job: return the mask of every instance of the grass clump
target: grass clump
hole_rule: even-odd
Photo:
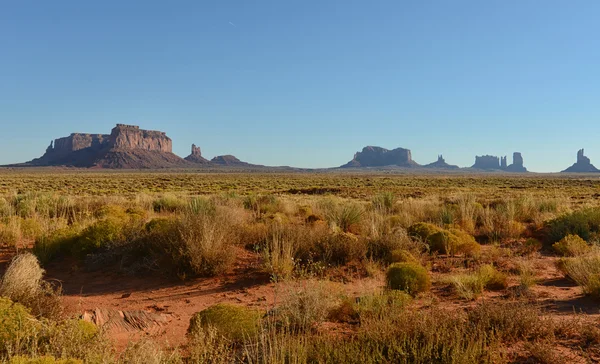
[[[456,293],[462,298],[469,300],[473,299],[483,293],[484,289],[495,290],[501,290],[507,288],[508,284],[506,274],[498,271],[491,265],[483,265],[476,271],[472,273],[456,275],[450,278],[450,281]]]
[[[389,288],[397,290],[402,290],[412,295],[413,295],[430,290],[431,282],[429,274],[424,267],[417,263],[394,263],[388,268],[386,276],[386,281]]]
[[[570,235],[572,234],[566,236],[557,242],[552,245],[553,249],[559,254],[563,256],[575,256],[582,255],[586,253],[591,249],[587,242],[577,235]]]
[[[282,301],[281,305],[276,310],[276,319],[286,327],[296,332],[308,332],[318,324],[324,321],[334,304],[330,287],[326,287],[323,283],[311,280],[307,282],[295,284],[288,288],[287,292]]]
[[[220,335],[230,340],[237,342],[242,342],[257,335],[260,327],[262,313],[258,311],[244,307],[227,304],[217,304],[197,313],[192,316],[188,330],[188,335],[193,336],[210,327],[214,328]]]
[[[179,198],[173,195],[165,195],[153,201],[152,206],[154,211],[159,213],[170,212],[175,212],[183,210],[186,206],[185,202]]]
[[[593,253],[571,258],[564,258],[560,263],[561,268],[566,274],[570,278],[582,287],[583,292],[586,294],[596,298],[600,298],[600,252],[595,252]]]
[[[29,307],[34,315],[38,317],[58,318],[62,312],[62,306],[59,294],[53,287],[42,279],[44,271],[40,266],[36,257],[30,253],[25,253],[16,256],[11,262],[0,282],[0,295],[9,299]]]

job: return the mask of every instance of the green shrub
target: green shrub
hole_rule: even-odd
[[[331,235],[324,239],[317,241],[318,254],[323,261],[330,264],[339,265],[343,265],[349,262],[362,260],[366,256],[368,247],[366,241],[361,237],[345,232],[340,232]]]
[[[428,223],[421,222],[412,225],[407,229],[408,235],[411,237],[419,239],[423,242],[428,242],[428,238],[432,235],[438,232],[442,231],[442,229],[435,225]]]
[[[455,253],[462,254],[469,256],[478,256],[482,250],[480,245],[471,234],[459,229],[450,229],[449,232],[458,238],[458,242],[455,248]]]
[[[417,263],[394,263],[388,268],[386,278],[388,287],[392,289],[403,290],[412,295],[423,292],[428,291],[431,285],[429,274],[425,268]]]
[[[175,212],[180,211],[184,209],[186,205],[184,201],[175,196],[171,195],[165,195],[160,198],[155,200],[152,205],[155,212]]]
[[[208,327],[213,327],[223,336],[233,341],[242,342],[257,335],[259,331],[262,313],[252,309],[244,307],[227,304],[217,304],[197,313],[192,316],[188,330],[188,335],[192,336]]]
[[[491,290],[502,290],[508,288],[508,278],[506,274],[498,271],[491,265],[487,264],[480,267],[477,273],[481,278],[484,283],[484,288]]]
[[[547,235],[547,239],[550,244],[559,241],[568,235],[577,235],[587,242],[591,241],[595,234],[600,233],[600,208],[588,208],[561,216],[550,221],[545,224]]]
[[[553,249],[559,254],[563,256],[576,256],[584,254],[590,250],[590,247],[587,242],[577,235],[567,235],[562,239],[552,245]]]
[[[32,251],[38,258],[42,264],[46,264],[61,255],[70,253],[75,245],[77,244],[79,236],[79,231],[74,228],[70,227],[53,231],[36,239]]]
[[[446,254],[453,255],[456,253],[457,249],[460,244],[460,241],[458,237],[452,233],[446,230],[442,230],[433,234],[428,237],[428,241],[431,252],[437,252],[441,254]]]
[[[40,323],[31,315],[26,307],[18,303],[13,302],[7,298],[0,297],[0,359],[6,353],[19,353],[31,346],[35,344],[40,327]]]
[[[418,259],[413,256],[409,251],[401,249],[396,249],[391,252],[391,263],[419,263]]]

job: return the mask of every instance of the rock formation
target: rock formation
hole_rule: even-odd
[[[487,170],[499,170],[500,168],[500,162],[499,157],[495,156],[487,155],[483,155],[485,156],[476,156],[476,160],[474,165],[470,168],[482,169]]]
[[[442,155],[439,155],[437,161],[426,165],[425,164],[424,168],[441,169],[459,169],[459,167],[455,165],[453,165],[447,164],[445,160]]]
[[[210,163],[213,164],[223,166],[255,166],[253,165],[239,160],[239,159],[232,155],[224,155],[220,156],[217,156],[212,159],[211,159]]]
[[[172,141],[164,132],[144,130],[132,125],[117,124],[110,134],[90,134],[74,133],[67,137],[59,138],[51,142],[44,155],[25,164],[27,165],[36,166],[63,166],[113,168],[160,168],[190,166],[189,163],[172,153]]]
[[[363,148],[361,152],[357,152],[351,161],[340,167],[342,168],[375,167],[393,166],[408,167],[415,167],[420,166],[412,160],[411,151],[403,148],[398,148],[391,150],[374,146],[368,146]]]
[[[589,158],[584,155],[584,149],[580,149],[577,154],[577,162],[570,167],[563,171],[563,173],[593,173],[600,172],[591,162]]]
[[[188,161],[197,164],[201,164],[205,165],[211,163],[201,155],[201,149],[194,144],[192,144],[191,153],[191,154],[184,159]]]
[[[510,172],[527,172],[527,169],[524,167],[523,162],[524,164],[523,158],[520,152],[514,152],[513,155],[513,163],[505,168],[504,170]]]
[[[513,152],[513,162],[511,165],[507,165],[507,156],[500,157],[488,155],[480,156],[476,156],[476,160],[474,165],[471,168],[486,170],[497,170],[511,172],[527,172],[527,170],[523,164],[523,158],[520,152]]]

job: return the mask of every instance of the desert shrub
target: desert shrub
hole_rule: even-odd
[[[554,243],[559,241],[568,235],[577,235],[586,241],[591,241],[600,230],[600,208],[590,208],[570,213],[569,213],[549,221],[544,225],[547,233],[547,241],[550,243]]]
[[[208,326],[200,330],[199,330],[188,336],[188,342],[189,358],[191,363],[229,364],[234,362],[234,351],[231,349],[230,344],[227,340],[223,340],[222,336],[214,326]]]
[[[520,293],[525,293],[533,286],[537,283],[535,268],[533,262],[526,260],[517,260],[516,263],[516,267],[519,277],[519,284],[518,288]]]
[[[400,249],[396,249],[391,252],[390,264],[391,263],[418,263],[419,261],[415,256],[408,251],[406,250]]]
[[[450,229],[449,232],[457,237],[458,241],[457,245],[455,248],[455,253],[463,254],[467,256],[478,256],[481,250],[481,246],[480,246],[472,235],[466,232],[459,229]]]
[[[518,253],[522,255],[529,255],[540,251],[543,247],[542,243],[538,240],[534,238],[528,238],[522,245],[518,250]]]
[[[402,291],[394,290],[384,290],[373,294],[372,294],[359,297],[355,306],[362,325],[370,320],[388,320],[404,313],[404,309],[412,300],[411,296]]]
[[[590,247],[587,242],[577,235],[567,235],[558,242],[554,243],[552,246],[555,251],[559,254],[563,256],[576,256],[584,254],[590,250]]]
[[[345,323],[352,323],[358,321],[359,317],[359,314],[355,303],[348,298],[342,300],[339,304],[329,309],[327,316],[327,320],[332,322]]]
[[[329,311],[335,304],[330,287],[327,287],[324,283],[315,281],[308,281],[293,285],[288,288],[280,306],[277,308],[276,317],[285,327],[295,331],[306,332],[311,330],[315,325],[324,321]]]
[[[356,261],[364,259],[368,249],[366,241],[362,238],[353,234],[344,232],[339,232],[319,240],[316,245],[316,250],[318,258],[327,263],[335,265],[343,265],[351,261]]]
[[[170,352],[163,350],[159,344],[149,339],[142,339],[135,342],[129,342],[123,353],[120,355],[119,362],[123,363],[140,364],[182,364],[183,361],[177,350]]]
[[[209,327],[215,328],[220,335],[237,342],[242,342],[258,334],[262,313],[253,309],[227,304],[217,304],[197,313],[192,316],[188,330],[188,335],[193,336]]]
[[[561,261],[561,267],[568,277],[572,279],[580,286],[585,294],[598,298],[600,298],[600,253],[594,251],[593,253],[572,258],[566,258]]]
[[[211,276],[225,272],[233,263],[235,256],[235,252],[232,248],[235,237],[233,229],[227,223],[227,217],[218,215],[213,216],[207,215],[188,215],[183,217],[181,226],[179,232],[185,245],[185,251],[190,261],[191,267],[196,274]]]
[[[428,291],[431,285],[429,274],[424,267],[417,263],[394,263],[387,269],[386,279],[388,287],[392,289],[403,290],[412,295],[423,292]]]
[[[423,242],[428,242],[428,238],[432,235],[441,231],[442,229],[435,225],[428,223],[420,222],[410,226],[407,230],[407,232],[410,237],[418,239]]]
[[[342,203],[338,205],[333,205],[326,213],[326,217],[329,222],[333,224],[337,227],[343,232],[348,232],[354,227],[361,223],[364,215],[364,209],[359,204],[355,203]]]
[[[377,211],[381,213],[386,214],[390,213],[393,209],[395,201],[395,197],[393,193],[388,191],[389,192],[384,192],[377,195],[373,198],[372,202],[373,208]]]
[[[480,277],[484,283],[484,288],[491,290],[502,290],[508,288],[507,275],[504,273],[500,272],[495,268],[491,265],[487,264],[480,267],[477,272]]]
[[[89,322],[78,319],[68,319],[63,321],[51,322],[47,322],[40,338],[40,350],[48,355],[52,355],[56,357],[64,357],[80,359],[87,363],[107,362],[114,353],[111,343],[95,325]]]
[[[37,238],[34,244],[32,251],[38,258],[41,263],[45,264],[62,255],[69,254],[77,243],[79,236],[79,231],[75,228],[69,227],[52,231]]]
[[[83,364],[83,361],[75,359],[57,359],[52,356],[44,356],[32,358],[24,356],[15,356],[10,359],[9,364]]]
[[[152,205],[155,212],[173,212],[182,211],[186,205],[184,201],[177,197],[173,195],[165,195],[155,200],[154,200]]]
[[[502,340],[512,342],[520,340],[529,340],[553,336],[554,326],[551,319],[543,319],[539,308],[522,302],[496,302],[492,304],[483,303],[468,313],[468,320],[473,326],[474,330],[485,332]]]
[[[0,297],[0,359],[7,354],[17,354],[22,353],[28,348],[36,343],[38,333],[40,329],[40,324],[30,313],[26,307],[7,298]]]
[[[277,224],[273,229],[262,250],[263,265],[265,269],[271,276],[272,280],[278,280],[287,278],[291,276],[295,266],[295,259],[299,248],[297,238],[291,231]]]
[[[20,229],[19,225],[15,225],[14,223],[4,223],[0,222],[0,246],[6,246],[13,247],[17,245],[20,239]]]
[[[477,270],[471,273],[461,274],[450,277],[450,281],[456,293],[461,297],[468,300],[474,299],[482,293],[483,293],[484,289],[496,290],[500,290],[504,289],[508,286],[507,281],[507,277],[504,273],[498,272],[492,265],[483,265]]]
[[[42,280],[44,271],[40,266],[36,257],[32,254],[28,253],[24,253],[16,256],[11,262],[0,281],[0,295],[8,298],[13,301],[27,306],[35,316],[57,318],[62,312],[62,306],[58,292],[49,284]]]
[[[458,216],[458,222],[461,227],[465,230],[470,233],[474,233],[477,220],[478,213],[480,206],[476,201],[475,195],[471,194],[463,194],[458,197],[457,201],[458,209],[457,208]]]
[[[248,194],[243,200],[243,207],[248,210],[252,211],[253,214],[256,219],[261,219],[265,215],[270,214],[274,214],[280,211],[281,207],[281,203],[277,197],[273,195],[266,195]]]
[[[389,233],[378,235],[380,236],[368,238],[366,242],[367,246],[367,257],[387,263],[392,263],[392,252],[396,250],[405,250],[416,256],[420,254],[427,249],[427,245],[418,239],[414,240],[410,238],[405,230],[401,228],[398,228]]]
[[[111,217],[101,220],[91,225],[82,231],[76,242],[72,247],[72,254],[78,257],[82,257],[89,253],[90,253],[99,249],[109,249],[125,243],[126,241],[125,230],[125,221],[115,217]]]
[[[454,255],[460,243],[460,241],[458,237],[452,233],[446,230],[442,230],[433,234],[428,237],[428,241],[431,252],[437,252],[443,254],[447,254]]]
[[[198,214],[206,215],[210,215],[214,216],[217,210],[216,205],[214,200],[204,198],[200,197],[196,197],[191,200],[188,204],[187,209],[191,214],[200,215]]]

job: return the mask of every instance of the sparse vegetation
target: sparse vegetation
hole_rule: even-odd
[[[567,351],[570,357],[600,358],[595,346],[600,339],[598,323],[586,316],[558,318],[550,307],[563,298],[553,297],[556,265],[588,295],[600,298],[600,263],[597,250],[600,203],[593,197],[600,183],[590,179],[488,176],[435,176],[304,174],[275,175],[243,174],[56,172],[3,172],[0,188],[0,318],[0,361],[20,363],[74,363],[291,362],[385,362],[490,363],[524,360],[553,361]],[[48,280],[43,269],[64,277],[115,274],[126,283],[156,279],[162,283],[143,292],[154,299],[168,289],[179,291],[148,302],[135,291],[112,293],[114,306],[130,305],[175,319],[190,318],[177,311],[204,298],[219,303],[193,315],[187,337],[170,345],[159,328],[157,338],[111,342],[112,331],[78,319],[83,307],[73,300],[87,300],[86,292],[68,292],[71,306],[63,308],[59,281]],[[566,287],[562,293],[577,307],[579,289]]]

